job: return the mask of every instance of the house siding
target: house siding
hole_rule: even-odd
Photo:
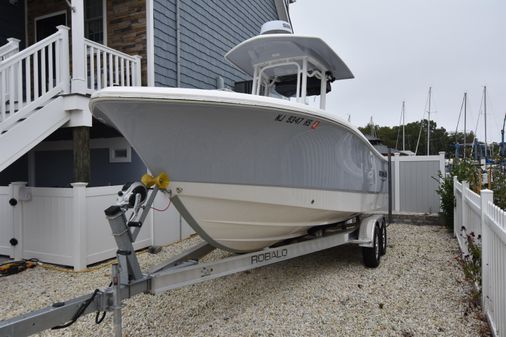
[[[232,47],[245,40],[258,34],[261,26],[264,22],[279,19],[274,2],[270,0],[254,0],[246,2],[229,0],[217,1],[196,1],[180,0],[180,86],[194,88],[216,88],[218,77],[222,77],[226,87],[231,88],[235,81],[242,81],[250,78],[224,61],[224,56]],[[154,33],[155,55],[155,84],[159,86],[177,86],[176,63],[176,0],[154,0]]]
[[[16,38],[22,41],[26,40],[25,39],[24,20],[24,1],[19,1],[13,5],[10,4],[9,1],[0,1],[0,11],[2,14],[2,20],[0,20],[0,46],[5,44],[7,38]],[[21,43],[22,48],[23,43]]]

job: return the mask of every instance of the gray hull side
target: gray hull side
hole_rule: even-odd
[[[376,193],[387,193],[387,164],[384,158],[380,158],[364,140],[353,131],[338,123],[295,111],[277,110],[260,107],[192,101],[118,100],[111,99],[98,102],[95,107],[103,113],[127,139],[141,157],[149,169],[155,174],[165,170],[172,179],[178,181],[270,186]]]

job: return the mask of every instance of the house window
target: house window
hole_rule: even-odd
[[[103,44],[104,42],[104,7],[105,0],[84,0],[85,16],[84,20],[85,30],[85,37],[90,40]]]
[[[127,144],[118,144],[111,146],[109,149],[109,161],[112,163],[122,163],[131,162],[131,147]]]

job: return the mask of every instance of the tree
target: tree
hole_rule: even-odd
[[[427,119],[405,124],[405,149],[417,153],[417,155],[426,155],[427,151]],[[436,122],[430,120],[430,154],[437,154],[441,151],[445,151],[450,155],[455,153],[455,136],[442,127],[438,128]],[[366,135],[371,135],[373,127],[376,132],[377,137],[387,146],[393,148],[402,149],[402,128],[398,126],[391,127],[375,125],[373,126],[370,124],[364,127],[359,127],[359,130]],[[471,133],[466,136],[469,145],[475,136]],[[463,141],[463,134],[461,137]]]

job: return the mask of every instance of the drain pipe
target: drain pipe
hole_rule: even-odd
[[[181,78],[180,67],[180,56],[181,52],[180,51],[180,0],[176,0],[176,87],[180,87]]]

